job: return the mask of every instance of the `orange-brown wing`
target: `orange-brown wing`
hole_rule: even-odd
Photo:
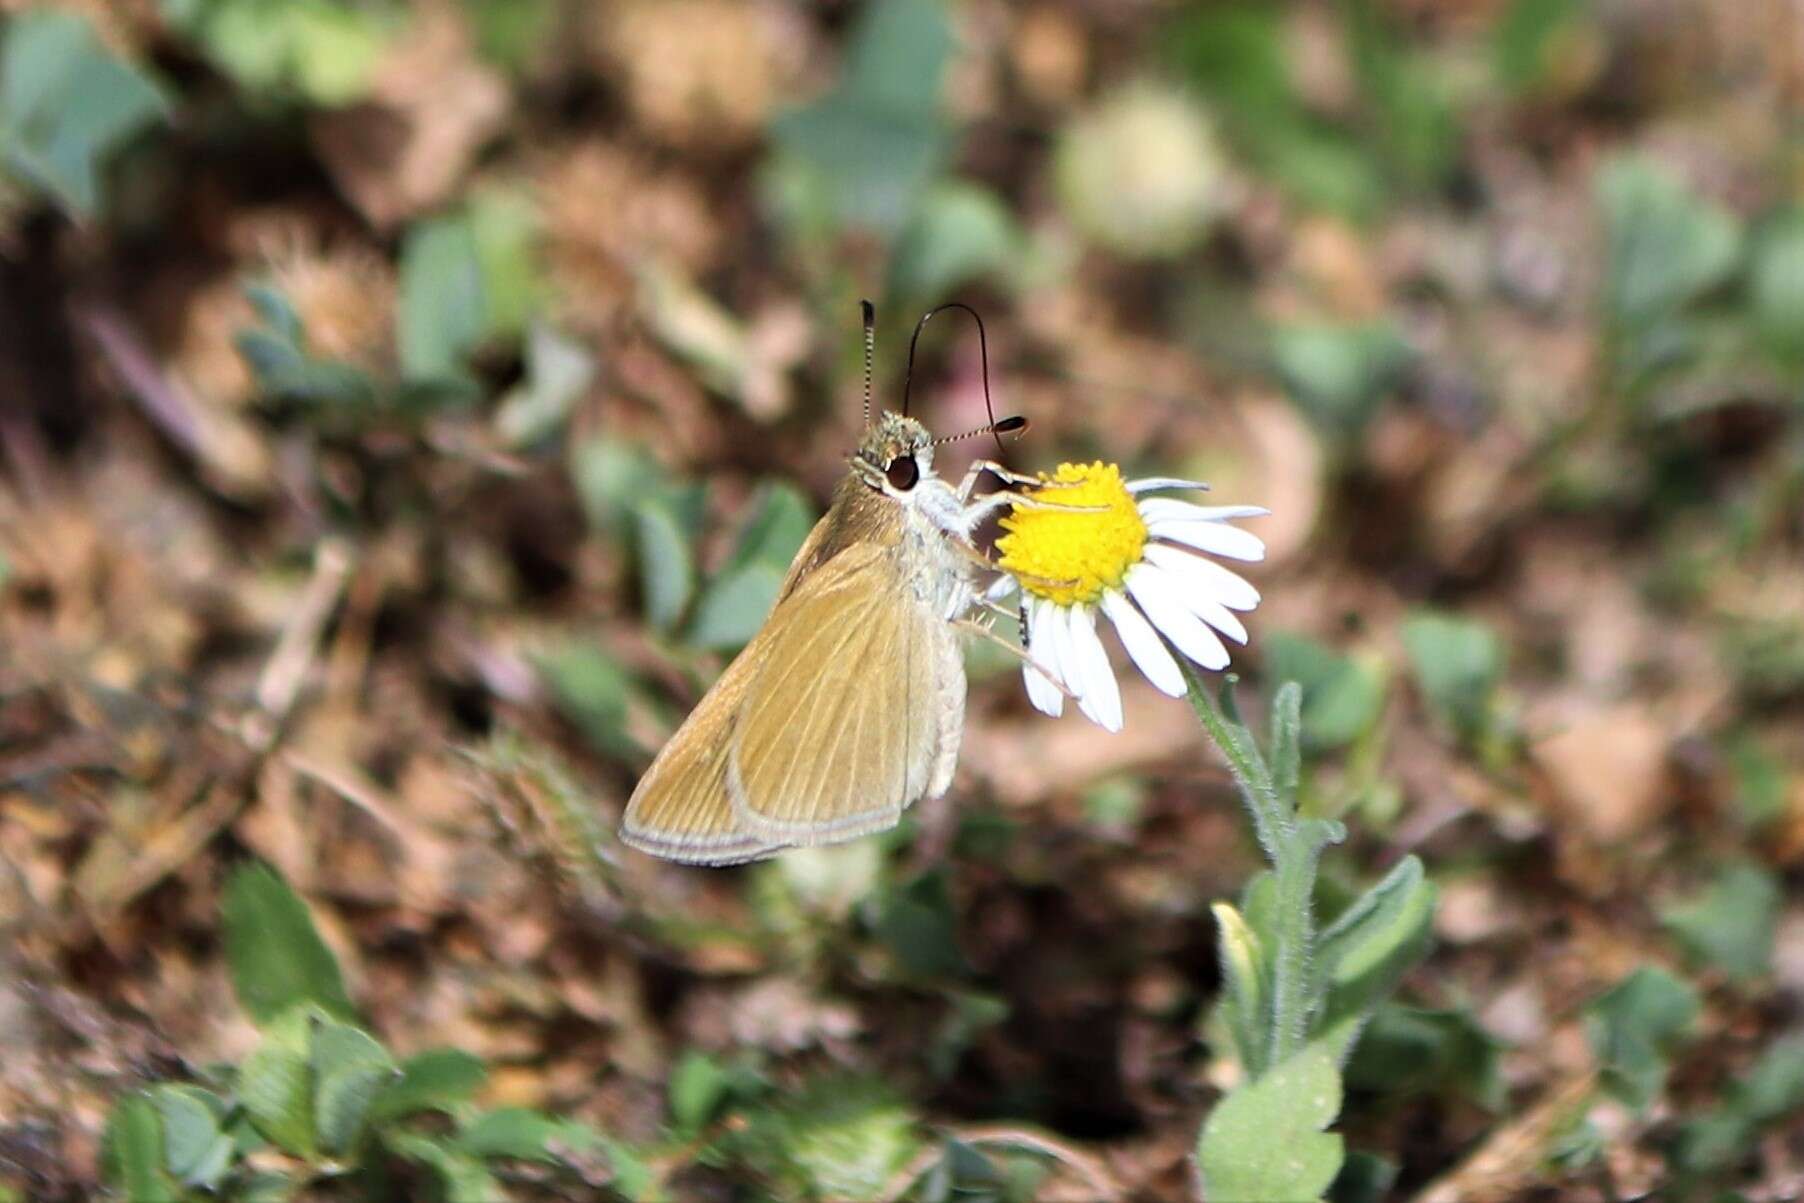
[[[726,783],[740,829],[773,844],[802,845],[844,841],[894,825],[902,811],[938,783],[946,708],[962,704],[964,680],[952,628],[918,600],[891,545],[873,539],[850,546],[803,579],[771,616],[757,673],[749,683],[733,736]]]

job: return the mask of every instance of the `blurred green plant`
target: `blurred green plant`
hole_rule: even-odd
[[[798,226],[861,227],[894,236],[908,220],[925,188],[946,162],[952,146],[951,127],[940,106],[941,84],[955,41],[942,0],[871,0],[862,7],[850,37],[839,83],[821,99],[776,118],[771,131],[779,156],[775,168],[780,206]]]
[[[1771,961],[1783,895],[1778,880],[1769,869],[1748,860],[1724,866],[1706,888],[1692,897],[1664,911],[1664,923],[1694,962],[1718,969],[1733,980],[1744,982],[1766,973]]]
[[[1307,752],[1341,748],[1353,742],[1376,721],[1385,696],[1385,676],[1381,666],[1370,660],[1341,655],[1328,645],[1292,632],[1280,631],[1267,633],[1262,640],[1268,677],[1274,681],[1296,681],[1302,692],[1301,716],[1303,747]]]
[[[112,54],[98,39],[85,19],[74,13],[35,9],[10,17],[0,32],[0,164],[8,176],[43,194],[77,218],[91,217],[102,207],[101,176],[105,164],[134,137],[167,116],[168,104],[161,89],[148,75]]]
[[[1352,324],[1305,322],[1276,327],[1270,334],[1270,356],[1273,370],[1291,399],[1339,451],[1355,447],[1384,399],[1400,382],[1416,357],[1391,322],[1382,320]]]
[[[1672,1055],[1691,1034],[1702,1008],[1699,994],[1693,986],[1658,966],[1645,966],[1635,970],[1586,1008],[1590,1038],[1602,1069],[1605,1089],[1638,1112],[1645,1112],[1664,1089]]]
[[[1775,1039],[1745,1073],[1729,1084],[1723,1102],[1685,1121],[1680,1128],[1670,1158],[1682,1175],[1704,1175],[1729,1168],[1734,1162],[1751,1154],[1763,1132],[1790,1114],[1804,1108],[1804,1034],[1795,1033]]]
[[[1400,631],[1418,687],[1430,711],[1463,745],[1480,751],[1493,767],[1502,760],[1507,731],[1496,700],[1505,665],[1505,644],[1495,630],[1480,621],[1429,610],[1417,610],[1406,616]]]
[[[161,9],[170,26],[194,39],[209,59],[246,91],[274,99],[289,99],[324,107],[344,106],[361,98],[367,91],[373,70],[384,49],[405,28],[406,8],[389,0],[359,3],[348,0],[161,0]]]
[[[495,1169],[508,1162],[535,1162],[551,1170],[570,1169],[572,1157],[607,1157],[617,1185],[628,1184],[639,1169],[630,1151],[583,1125],[518,1107],[483,1109],[472,1100],[487,1077],[481,1060],[455,1049],[434,1049],[400,1060],[358,1024],[335,960],[315,929],[304,904],[268,867],[254,863],[235,870],[226,884],[223,912],[227,956],[239,1000],[259,1027],[263,1040],[239,1066],[207,1070],[199,1083],[158,1083],[120,1099],[107,1120],[102,1161],[108,1181],[129,1203],[177,1203],[207,1199],[263,1201],[333,1189],[346,1198],[388,1198],[417,1176],[433,1180],[447,1200],[487,1203],[506,1197]]]
[[[1341,1137],[1324,1131],[1340,1111],[1341,1073],[1367,1025],[1406,972],[1427,953],[1436,893],[1415,856],[1406,858],[1319,931],[1313,915],[1321,853],[1346,835],[1340,823],[1306,816],[1299,809],[1302,687],[1291,681],[1274,693],[1266,750],[1235,713],[1227,686],[1219,705],[1209,697],[1202,679],[1186,667],[1193,709],[1230,766],[1260,846],[1273,866],[1249,882],[1239,906],[1214,904],[1224,987],[1215,1018],[1247,1080],[1222,1099],[1203,1125],[1196,1152],[1205,1193],[1214,1201],[1318,1198],[1335,1179],[1345,1159]]]
[[[1338,6],[1338,33],[1345,47],[1356,93],[1349,111],[1324,115],[1299,92],[1289,54],[1285,6],[1242,2],[1193,6],[1177,19],[1166,42],[1171,59],[1214,106],[1235,146],[1259,170],[1305,204],[1359,218],[1373,218],[1392,191],[1442,189],[1449,181],[1459,161],[1462,96],[1454,69],[1402,39],[1381,7],[1370,0],[1346,0]]]
[[[523,198],[503,190],[477,192],[460,211],[418,223],[407,232],[401,254],[396,351],[398,372],[390,373],[320,356],[311,348],[304,322],[290,301],[271,282],[250,282],[245,291],[261,324],[237,331],[234,342],[267,399],[307,405],[322,422],[352,426],[382,418],[418,416],[447,406],[470,406],[483,397],[485,389],[471,369],[471,360],[486,349],[516,346],[532,331],[526,350],[527,375],[523,390],[509,395],[496,419],[503,437],[516,445],[538,440],[556,428],[591,377],[594,363],[583,349],[531,321],[545,297],[536,250],[536,219]]]

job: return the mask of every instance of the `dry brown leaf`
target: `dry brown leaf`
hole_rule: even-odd
[[[1561,731],[1535,741],[1530,753],[1549,781],[1556,823],[1605,846],[1625,842],[1649,829],[1662,818],[1674,800],[1667,773],[1667,754],[1673,733],[1642,703],[1627,703],[1583,716]]]
[[[351,107],[315,114],[309,127],[322,160],[350,201],[377,227],[385,230],[444,201],[469,169],[482,145],[502,127],[512,98],[504,81],[476,57],[467,26],[454,6],[436,3],[421,6],[407,36],[396,40],[373,72],[369,98]]]

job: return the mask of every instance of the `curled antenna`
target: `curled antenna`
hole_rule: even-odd
[[[875,315],[874,305],[867,299],[862,299],[860,303],[862,313],[864,341],[864,396],[863,415],[865,428],[869,427],[871,413]]]
[[[990,419],[989,426],[970,433],[977,434],[988,432],[995,435],[999,451],[1005,450],[1000,437],[1007,422],[1014,422],[1018,419],[1007,419],[1004,424],[998,424],[995,417],[989,389],[987,358],[987,339],[982,319],[975,309],[961,302],[949,302],[931,309],[919,319],[911,339],[905,379],[902,414],[907,417],[909,410],[909,394],[916,348],[921,332],[932,317],[948,309],[959,309],[969,314],[976,324],[979,333],[983,388],[987,414]],[[1005,427],[1010,430],[1018,430],[1025,427],[1025,419],[1019,419],[1019,425]]]

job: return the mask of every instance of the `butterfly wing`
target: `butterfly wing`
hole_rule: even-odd
[[[725,865],[756,859],[776,851],[778,847],[742,829],[733,811],[727,787],[727,769],[733,731],[750,684],[764,662],[770,632],[792,592],[831,551],[833,524],[831,513],[816,524],[796,556],[779,591],[779,599],[766,625],[725,671],[659,753],[636,786],[621,823],[621,839],[635,848],[667,859],[694,864]]]
[[[732,809],[726,781],[733,722],[763,658],[756,639],[729,667],[660,752],[637,784],[621,824],[620,835],[628,845],[667,859],[694,864],[725,865],[756,859],[776,850],[770,843],[743,831]]]
[[[956,734],[949,749],[947,731],[961,720],[965,681],[953,629],[918,598],[891,541],[877,537],[848,547],[801,581],[773,614],[764,634],[769,641],[743,700],[727,764],[727,787],[741,831],[774,845],[836,843],[895,825],[903,809],[950,781]]]

